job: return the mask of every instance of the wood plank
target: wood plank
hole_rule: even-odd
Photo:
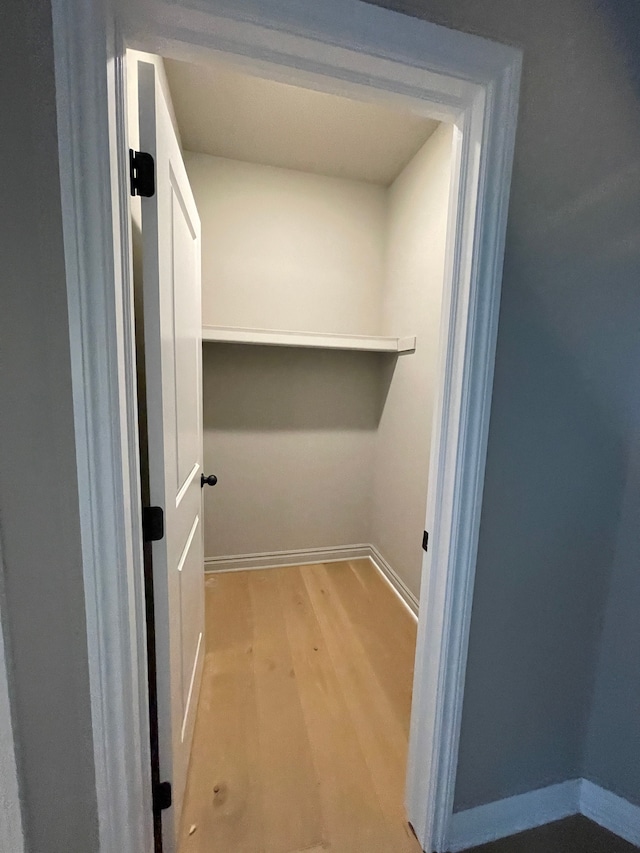
[[[406,820],[403,800],[406,769],[407,739],[397,713],[381,684],[373,664],[351,624],[326,567],[325,565],[301,567],[301,572],[329,654],[361,747],[371,774],[380,805],[390,827],[395,830],[394,853],[420,850]]]
[[[337,677],[300,571],[278,572],[287,630],[307,729],[320,784],[319,790],[326,829],[331,849],[385,853],[393,849],[393,838],[387,827],[368,766],[363,754]]]
[[[253,666],[253,616],[248,579],[244,574],[215,576],[206,579],[206,656],[181,827],[181,853],[218,853],[222,852],[263,853],[262,779],[256,771],[258,750],[258,721]]]
[[[408,713],[405,691],[412,665],[415,623],[366,560],[345,563],[215,574],[206,580],[207,643],[204,675],[185,802],[180,853],[319,853],[325,849],[340,853],[419,853],[420,847],[407,824],[403,805]],[[381,656],[380,643],[395,640],[397,647],[389,657]],[[395,691],[391,669],[397,667]]]
[[[374,668],[381,685],[408,738],[409,731],[413,678],[413,669],[417,630],[417,622],[407,615],[406,609],[373,564],[366,559],[326,564],[325,567],[349,620]]]
[[[258,750],[256,770],[260,778],[263,816],[263,840],[266,853],[286,853],[321,845],[324,841],[321,806],[318,790],[319,782],[313,760],[300,697],[300,689],[294,668],[279,590],[279,574],[291,571],[286,569],[249,572],[249,587],[252,604],[254,631],[253,661],[258,717]]]

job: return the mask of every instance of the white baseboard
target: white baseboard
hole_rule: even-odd
[[[456,813],[452,816],[447,849],[454,853],[478,845],[489,842],[575,814],[579,811],[580,780],[571,780]]]
[[[640,806],[634,804],[586,779],[581,779],[580,784],[580,812],[586,817],[632,844],[640,846]]]
[[[320,549],[307,549],[226,556],[205,559],[205,572],[219,572],[240,571],[331,562],[365,558],[370,557],[371,551],[370,546],[366,544],[357,544],[348,546],[331,547]]]
[[[419,609],[419,602],[417,598],[389,563],[385,559],[375,546],[369,545],[369,556],[371,560],[387,580],[397,594],[413,615],[417,618]]]
[[[640,845],[640,806],[635,805],[585,779],[575,779],[456,813],[452,817],[447,848],[452,853],[502,838],[576,814],[581,814],[618,836],[635,845]]]
[[[320,549],[306,549],[205,558],[205,573],[256,570],[279,567],[331,562],[368,558],[381,573],[414,616],[418,616],[418,600],[397,573],[381,554],[375,546],[368,544],[356,544],[356,545],[332,547]]]

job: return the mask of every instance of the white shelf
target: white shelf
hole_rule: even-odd
[[[414,352],[416,344],[415,336],[398,338],[390,337],[299,332],[217,326],[203,326],[202,333],[203,342],[217,342],[288,347],[367,351],[374,352],[401,353]]]

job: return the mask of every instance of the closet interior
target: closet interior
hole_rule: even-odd
[[[216,490],[205,490],[204,529],[206,571],[371,556],[415,607],[419,590],[431,430],[436,393],[452,128],[390,102],[361,101],[252,76],[224,65],[197,66],[166,59],[166,74],[185,163],[202,225],[202,274],[204,469],[218,475]]]
[[[324,81],[308,80],[303,87],[218,62],[197,65],[130,51],[128,73],[130,146],[139,149],[139,115],[163,113],[162,140],[171,137],[180,180],[163,173],[164,207],[175,218],[165,232],[164,273],[171,282],[169,344],[161,360],[163,382],[181,378],[176,353],[202,355],[202,400],[175,396],[187,408],[202,405],[202,470],[218,480],[194,499],[193,526],[175,533],[176,555],[166,572],[160,562],[145,567],[148,601],[168,582],[175,593],[163,612],[156,607],[149,632],[151,671],[157,670],[157,701],[151,680],[151,724],[158,717],[158,773],[173,782],[173,807],[160,816],[166,850],[182,853],[253,850],[274,853],[339,849],[351,853],[415,853],[417,842],[408,825],[403,804],[419,592],[433,422],[437,402],[453,128],[423,115],[417,106],[367,89],[323,92]],[[157,296],[148,286],[156,255],[147,253],[144,221],[156,208],[131,202],[143,495],[146,466],[172,472],[170,459],[147,452],[147,381],[158,365],[145,363],[146,299]],[[201,339],[180,300],[194,291],[194,263],[179,269],[185,243],[179,188],[186,183],[201,223],[195,266],[201,265]],[[177,504],[201,468],[189,459],[186,486],[177,478],[168,497]],[[186,555],[195,541],[205,560],[185,578]],[[175,419],[175,445],[200,437],[180,433],[178,402],[165,409]]]

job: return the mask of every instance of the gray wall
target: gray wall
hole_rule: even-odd
[[[612,577],[604,614],[602,637],[599,649],[595,686],[584,765],[584,776],[640,805],[640,661],[640,534],[640,438],[636,437],[635,446],[631,448],[619,528],[616,542]]]
[[[593,690],[597,684],[588,758],[589,774],[636,801],[640,790],[638,625],[640,612],[636,511],[639,469],[628,461],[631,430],[637,427],[640,302],[640,75],[638,66],[640,7],[632,0],[540,0],[495,0],[491,4],[467,0],[391,0],[382,4],[447,25],[525,48],[525,59],[508,231],[488,458],[455,803],[458,810],[582,774],[585,764],[585,748]],[[608,598],[598,682],[595,662]],[[625,511],[618,527],[625,479]],[[608,592],[615,549],[613,584]],[[616,706],[623,694],[629,706]]]
[[[0,139],[0,291],[0,531],[5,568],[4,588],[8,613],[5,627],[13,659],[13,712],[16,724],[26,833],[29,853],[90,853],[97,850],[96,802],[90,722],[83,593],[71,394],[65,275],[61,225],[50,9],[46,0],[30,3],[8,0],[0,5],[0,96],[4,111]]]

